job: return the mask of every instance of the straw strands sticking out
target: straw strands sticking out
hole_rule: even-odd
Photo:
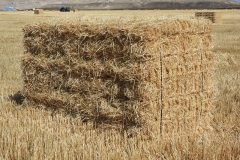
[[[189,127],[198,128],[200,124],[199,117],[199,111],[202,106],[203,97],[201,92],[211,90],[211,87],[203,87],[203,85],[207,85],[211,86],[211,73],[213,61],[211,53],[211,23],[206,20],[183,20],[175,19],[171,20],[151,19],[146,20],[142,19],[133,19],[129,20],[121,19],[113,20],[82,17],[82,18],[44,22],[28,25],[23,28],[24,36],[24,45],[26,52],[22,59],[24,82],[24,94],[26,97],[26,101],[36,104],[40,104],[55,110],[62,110],[67,113],[78,114],[85,120],[92,120],[98,124],[109,124],[106,126],[120,126],[124,129],[141,126],[146,133],[159,132],[160,128],[160,120],[165,132],[170,132],[170,128],[183,131]],[[182,124],[189,121],[193,112],[194,125],[190,124],[183,127]],[[159,114],[160,110],[164,112],[161,117]],[[184,111],[184,115],[176,114]],[[180,122],[176,125],[177,118]]]

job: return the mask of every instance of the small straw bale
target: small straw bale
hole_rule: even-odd
[[[222,16],[221,12],[195,12],[195,17],[198,18],[204,18],[208,19],[213,23],[222,23]]]
[[[73,12],[77,12],[78,10],[77,9],[73,9]]]
[[[75,115],[80,115],[83,121],[91,120],[101,127],[114,126],[126,130],[137,128],[149,135],[160,132],[169,133],[188,130],[199,131],[199,128],[209,128],[211,120],[211,108],[209,104],[213,100],[211,75],[213,60],[211,53],[211,31],[212,27],[209,21],[202,19],[183,20],[175,19],[170,20],[150,19],[117,20],[109,19],[100,19],[85,17],[75,19],[61,20],[49,22],[41,22],[24,26],[24,45],[26,53],[22,58],[22,63],[24,82],[23,92],[27,102]],[[207,124],[202,120],[207,119]]]
[[[44,14],[44,10],[42,9],[36,9],[35,11],[34,9],[34,14]]]

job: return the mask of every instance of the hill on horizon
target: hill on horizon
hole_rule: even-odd
[[[236,8],[240,8],[240,0],[134,0],[130,1],[126,0],[47,0],[43,1],[35,0],[0,0],[0,8],[1,10],[6,7],[14,7],[19,10],[31,9],[35,8],[54,9],[58,9],[62,6],[67,6],[73,9],[84,9],[88,10],[93,9],[215,9]]]

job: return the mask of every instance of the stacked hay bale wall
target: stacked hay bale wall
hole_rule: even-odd
[[[199,18],[202,17],[210,20],[211,22],[216,23],[222,23],[222,16],[220,12],[196,12],[195,15],[195,17]]]
[[[202,123],[207,126],[210,124],[209,119],[212,107],[209,103],[212,99],[211,88],[211,67],[212,63],[211,46],[211,24],[203,20],[173,20],[169,21],[157,20],[146,20],[118,21],[74,19],[66,23],[62,21],[47,23],[40,23],[36,25],[28,25],[24,27],[24,45],[27,53],[23,56],[24,94],[26,98],[25,103],[30,103],[75,115],[81,115],[83,120],[93,120],[98,124],[104,124],[112,126],[118,126],[124,129],[128,129],[135,126],[144,128],[143,130],[149,133],[153,131],[157,132],[161,130],[165,132],[188,130],[192,128],[197,129]]]
[[[42,9],[36,9],[35,11],[34,9],[34,14],[44,14],[44,10]]]

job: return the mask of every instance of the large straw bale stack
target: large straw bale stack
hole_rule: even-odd
[[[36,9],[35,11],[34,9],[34,14],[44,14],[44,10],[42,9]]]
[[[211,53],[211,24],[205,20],[106,20],[84,18],[53,22],[43,22],[32,25],[27,25],[23,28],[26,53],[23,57],[24,93],[27,102],[75,115],[81,115],[83,120],[92,120],[98,124],[106,124],[112,126],[119,126],[124,129],[128,129],[134,126],[141,127],[148,133],[159,132],[161,127],[162,132],[183,131],[191,129],[197,130],[203,126],[210,127],[212,104],[212,92],[211,71],[213,59]]]
[[[222,16],[221,12],[195,12],[195,17],[198,18],[202,17],[203,18],[209,19],[211,22],[216,23],[222,23]]]

